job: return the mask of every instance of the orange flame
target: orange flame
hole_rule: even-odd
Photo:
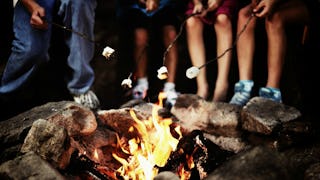
[[[99,156],[96,148],[94,151],[94,152],[93,156],[95,160],[99,160]]]
[[[161,92],[159,95],[159,106],[154,106],[152,109],[152,116],[145,120],[139,120],[136,115],[133,109],[130,110],[130,114],[134,121],[135,121],[135,125],[128,130],[131,131],[134,129],[139,132],[140,136],[133,138],[128,141],[128,148],[126,148],[121,145],[120,146],[123,152],[129,155],[129,159],[125,159],[119,156],[115,153],[112,154],[115,159],[123,165],[117,170],[121,176],[125,179],[133,179],[131,180],[139,179],[152,180],[158,173],[158,167],[163,167],[166,163],[170,156],[171,152],[175,150],[180,138],[182,136],[178,125],[175,130],[179,135],[178,139],[173,137],[170,131],[170,126],[172,123],[172,119],[159,117],[157,112],[162,106],[162,100],[165,96]],[[118,143],[120,140],[118,137]]]

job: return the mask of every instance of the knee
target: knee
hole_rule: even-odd
[[[229,17],[227,15],[223,14],[219,14],[216,19],[215,24],[215,26],[224,28],[225,27],[230,27],[231,25],[231,21]]]
[[[252,13],[250,11],[249,12],[247,8],[246,8],[239,10],[238,15],[238,21],[239,23],[243,23],[247,21],[250,17],[251,15],[252,17]]]
[[[267,31],[277,30],[279,29],[283,29],[284,27],[284,22],[282,16],[280,15],[281,14],[276,12],[276,13],[273,14],[267,18],[266,17],[265,26]]]
[[[21,55],[25,57],[29,57],[34,58],[42,57],[46,55],[46,51],[44,45],[42,45],[38,42],[28,41],[24,42],[14,41],[13,43],[13,47],[12,49],[13,53],[16,53]]]
[[[186,22],[186,28],[190,29],[191,28],[197,27],[197,26],[199,22],[201,20],[195,17],[190,17]]]
[[[169,26],[164,28],[163,36],[165,41],[173,41],[176,37],[177,34],[174,26]]]
[[[147,46],[148,42],[148,33],[146,31],[142,30],[141,31],[137,31],[135,34],[135,46],[138,47],[143,47]]]
[[[251,13],[245,8],[241,9],[240,9],[238,13],[238,18],[241,19],[247,19],[250,15],[251,17]]]
[[[48,53],[49,43],[45,43],[38,39],[34,39],[36,40],[30,41],[30,42],[26,44],[26,46],[24,50],[24,54],[25,53],[27,57],[38,59],[45,57],[46,57],[47,53]]]

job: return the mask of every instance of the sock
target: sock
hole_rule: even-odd
[[[175,83],[170,82],[166,82],[164,85],[164,91],[174,90],[175,88]]]
[[[147,89],[148,87],[148,81],[147,77],[142,77],[144,78],[138,78],[137,83],[137,85],[141,85],[146,87]]]
[[[254,82],[251,80],[240,80],[239,82],[243,84],[244,84],[244,90],[248,92],[251,92],[252,86],[253,88]]]
[[[280,89],[279,88],[267,87],[266,88],[271,90],[273,92],[280,92]]]

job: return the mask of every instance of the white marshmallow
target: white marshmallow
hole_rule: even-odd
[[[108,46],[106,46],[103,51],[102,53],[103,57],[104,55],[106,59],[107,57],[107,59],[113,54],[115,50],[111,48]]]
[[[194,78],[199,74],[200,70],[198,67],[193,66],[193,67],[188,68],[186,72],[186,75],[189,79],[193,79]]]

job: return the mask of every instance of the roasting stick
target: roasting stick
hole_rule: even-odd
[[[79,32],[67,27],[60,24],[56,23],[52,21],[47,21],[47,20],[45,21],[55,26],[67,31],[74,33],[87,40],[90,42],[94,43],[98,45],[99,45],[99,42],[97,42],[93,39],[89,38],[86,34]]]
[[[227,52],[231,51],[236,45],[241,34],[244,32],[252,18],[254,17],[254,13],[252,13],[250,17],[245,24],[242,29],[237,35],[235,40],[232,46],[224,51],[223,53],[215,58],[208,61],[204,64],[198,67],[194,66],[191,67],[187,69],[186,74],[186,76],[190,79],[192,79],[196,77],[199,73],[200,69],[217,60],[224,56]],[[172,47],[175,42],[176,44],[177,39],[181,36],[183,28],[188,18],[189,18],[198,14],[200,13],[194,13],[187,17],[182,23],[180,27],[180,31],[179,32],[175,38],[167,48],[163,56],[163,65],[158,71],[158,78],[160,79],[164,79],[168,76],[168,72],[166,67],[165,66],[165,59],[167,54],[170,50]]]
[[[48,21],[46,18],[42,18],[43,20],[49,24],[51,24],[56,27],[57,27],[66,31],[68,31],[77,35],[84,39],[88,40],[89,42],[93,43],[98,46],[100,46],[100,43],[93,39],[92,39],[85,34],[62,25],[52,21]],[[106,46],[103,50],[102,55],[107,59],[109,59],[111,56],[115,51],[114,49],[108,46]]]
[[[194,16],[200,13],[194,13],[192,14],[185,18],[185,19],[180,26],[179,31],[175,38],[174,39],[168,46],[163,54],[163,63],[162,67],[159,68],[157,72],[158,72],[158,78],[162,80],[167,78],[168,76],[168,71],[165,65],[166,57],[170,50],[176,42],[181,35],[183,31],[184,26],[186,22],[189,18]]]
[[[245,30],[247,26],[251,20],[254,16],[253,12],[252,15],[248,19],[246,23],[243,27],[241,31],[237,34],[236,38],[232,46],[224,51],[223,53],[215,58],[208,61],[204,64],[198,67],[194,66],[191,67],[187,69],[186,74],[186,76],[190,79],[192,79],[196,77],[199,73],[200,69],[213,62],[219,59],[224,56],[227,52],[231,51],[236,45],[240,36]]]
[[[166,57],[168,53],[173,46],[174,44],[178,39],[181,35],[183,31],[183,28],[188,18],[189,18],[198,14],[200,13],[195,13],[193,14],[192,14],[185,19],[180,26],[180,29],[176,37],[175,38],[169,45],[166,49],[163,55],[163,66],[159,68],[157,72],[158,72],[158,78],[161,80],[166,79],[168,76],[168,71],[166,67],[165,66]],[[121,84],[122,87],[126,89],[128,88],[132,88],[132,82],[131,78],[132,76],[132,72],[131,72],[128,77],[128,78],[123,80]],[[139,62],[142,56],[145,52],[148,46],[141,52],[141,54],[138,59]]]

